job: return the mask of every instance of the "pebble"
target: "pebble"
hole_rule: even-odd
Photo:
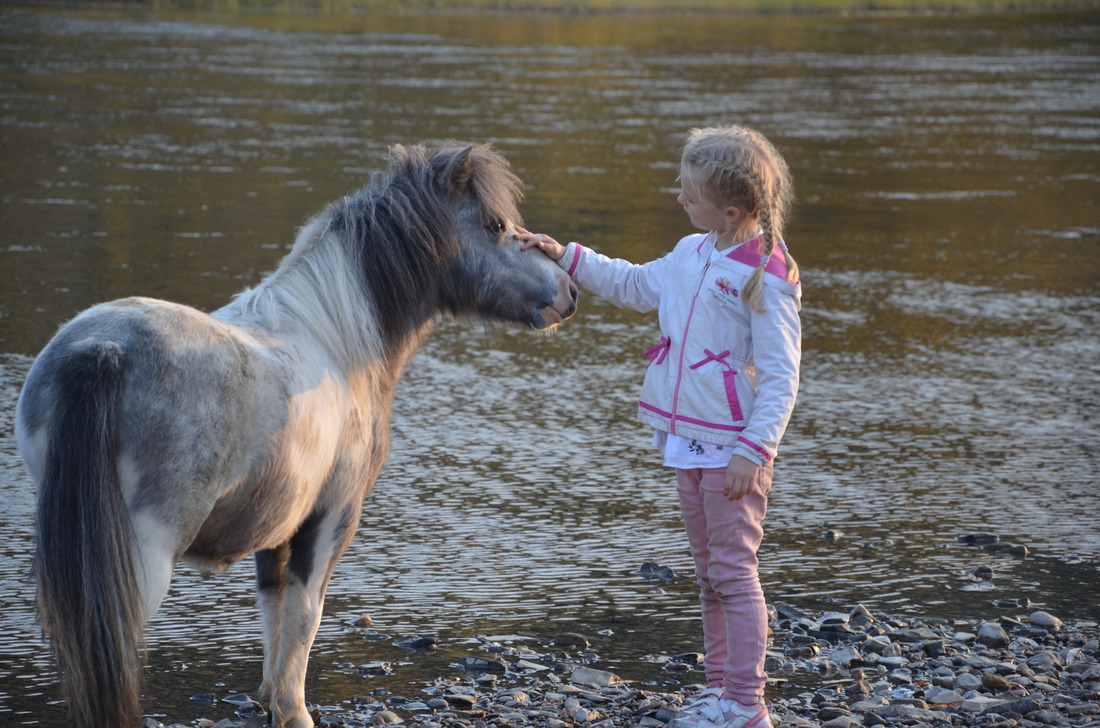
[[[769,605],[771,636],[766,665],[772,679],[767,691],[772,728],[856,728],[860,726],[889,726],[893,728],[1095,728],[1100,726],[1100,627],[1094,623],[1067,623],[1045,612],[1033,612],[1025,622],[990,619],[978,625],[925,618],[900,618],[874,613],[858,605],[847,613],[831,611],[818,617],[785,604]],[[441,676],[409,698],[372,696],[355,699],[354,708],[328,707],[314,715],[320,726],[416,725],[420,728],[665,728],[692,696],[705,688],[703,668],[698,659],[679,661],[677,676],[698,681],[666,691],[672,683],[635,683],[600,668],[598,656],[563,654],[558,644],[546,644],[546,655],[516,646],[483,644],[487,656],[469,655],[454,663],[456,674]],[[251,728],[257,719],[239,716],[216,723],[191,722],[221,728]],[[644,656],[615,654],[613,663],[620,666]],[[254,705],[248,696],[235,696],[228,704]],[[553,669],[527,669],[520,664],[553,665]],[[560,641],[581,644],[573,635]]]

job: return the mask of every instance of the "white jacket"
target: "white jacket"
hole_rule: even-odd
[[[762,304],[766,310],[758,313],[741,300],[740,292],[762,256],[762,235],[730,250],[726,255],[708,263],[714,248],[715,234],[693,234],[682,239],[668,255],[641,266],[621,259],[612,259],[572,242],[559,262],[581,288],[617,306],[644,312],[658,309],[661,343],[645,353],[651,357],[639,400],[638,419],[658,429],[708,443],[735,446],[735,451],[760,465],[774,458],[794,406],[798,386],[801,349],[800,284],[786,281],[786,262],[777,246],[765,270]]]

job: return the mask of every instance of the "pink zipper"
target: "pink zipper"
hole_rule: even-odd
[[[670,434],[678,434],[676,429],[679,393],[683,377],[684,359],[690,326],[699,292],[706,277],[707,272],[711,264],[708,255],[708,260],[705,264],[698,279],[684,327],[684,332],[681,339],[676,382],[674,386],[673,399],[671,405]],[[702,250],[707,240],[706,237],[697,250]]]

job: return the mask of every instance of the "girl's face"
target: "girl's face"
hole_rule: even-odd
[[[691,222],[697,229],[717,232],[720,238],[728,233],[732,232],[729,212],[731,208],[722,209],[717,207],[706,199],[701,192],[704,188],[694,168],[682,164],[680,174],[681,191],[676,200],[683,206]]]

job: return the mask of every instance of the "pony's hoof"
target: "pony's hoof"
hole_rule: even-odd
[[[276,716],[272,716],[271,728],[315,728],[315,722],[308,712],[303,708],[299,711],[295,711],[288,715],[283,714]]]

